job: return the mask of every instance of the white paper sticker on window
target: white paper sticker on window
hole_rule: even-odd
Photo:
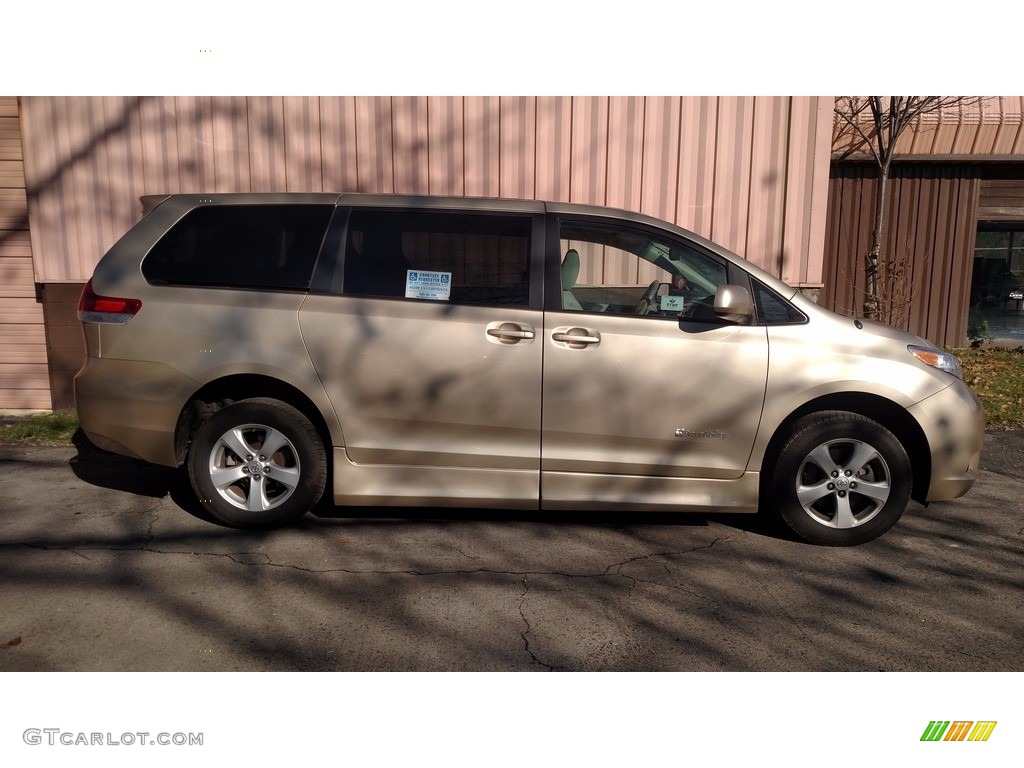
[[[450,297],[451,279],[451,272],[407,270],[407,278],[405,292],[405,298],[412,298],[447,301]]]
[[[678,312],[682,311],[684,304],[684,298],[680,296],[665,295],[660,297],[660,309],[663,311],[671,311]]]

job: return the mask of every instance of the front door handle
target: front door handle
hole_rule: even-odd
[[[601,340],[599,333],[580,327],[556,328],[552,334],[552,341],[563,343],[572,349],[582,349],[588,346],[599,344]]]

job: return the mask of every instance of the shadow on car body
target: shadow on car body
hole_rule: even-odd
[[[422,522],[528,522],[552,524],[606,526],[661,525],[700,527],[714,522],[730,528],[768,537],[796,541],[795,537],[767,515],[673,513],[669,512],[528,510],[473,508],[375,507],[344,507],[331,504],[326,495],[301,521],[302,526],[328,525],[341,520],[414,520]],[[79,453],[69,461],[74,475],[90,485],[152,498],[168,497],[181,509],[197,519],[223,527],[228,527],[208,514],[196,496],[184,470],[156,465],[103,450],[91,443],[82,431],[78,429],[71,441]]]

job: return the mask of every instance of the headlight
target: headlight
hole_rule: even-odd
[[[928,365],[937,368],[961,379],[963,378],[962,371],[959,359],[955,355],[930,347],[909,345],[908,350],[918,359]]]

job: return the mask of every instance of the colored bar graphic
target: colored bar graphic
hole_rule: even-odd
[[[921,737],[920,741],[987,741],[997,725],[997,721],[935,721],[930,721]]]
[[[969,741],[987,741],[998,721],[978,721],[968,737]]]
[[[965,740],[970,729],[974,721],[954,721],[943,739],[945,741],[961,741]]]

